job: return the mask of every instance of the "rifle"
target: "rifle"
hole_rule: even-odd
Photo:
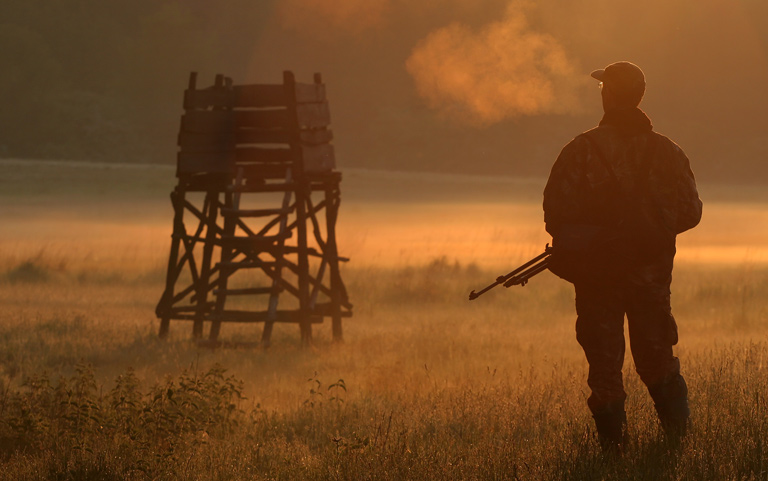
[[[483,289],[477,293],[473,290],[469,295],[469,300],[471,301],[477,298],[484,293],[501,284],[508,288],[514,285],[518,285],[525,286],[529,279],[546,269],[548,265],[549,261],[548,257],[552,254],[552,247],[546,244],[544,252],[507,274],[502,276],[497,277],[496,281]]]

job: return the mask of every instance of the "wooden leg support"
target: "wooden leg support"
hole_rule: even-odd
[[[271,336],[274,324],[274,322],[266,321],[264,324],[264,329],[263,329],[261,341],[262,347],[266,348],[270,347],[271,343]]]
[[[301,322],[300,327],[302,346],[307,347],[312,344],[312,328],[311,323],[307,321]]]
[[[161,321],[160,326],[158,334],[159,338],[163,339],[167,338],[169,331],[170,323],[170,319],[166,317],[165,317],[161,319]]]
[[[193,324],[193,332],[192,334],[194,339],[199,339],[202,337],[203,331],[203,321],[201,320],[195,320]]]
[[[342,326],[342,320],[340,316],[334,316],[332,319],[332,333],[333,341],[338,343],[343,341]]]
[[[211,325],[211,327],[209,335],[209,340],[212,341],[217,341],[220,331],[221,326],[221,322],[219,321],[213,321]]]

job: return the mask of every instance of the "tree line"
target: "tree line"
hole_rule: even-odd
[[[0,156],[125,161],[164,161],[173,155],[175,132],[181,107],[182,92],[191,65],[214,69],[224,67],[229,72],[238,68],[237,60],[253,43],[252,34],[266,15],[264,2],[233,0],[213,3],[202,0],[121,0],[110,2],[95,0],[27,0],[0,4],[0,90],[4,95],[3,107],[0,111]]]

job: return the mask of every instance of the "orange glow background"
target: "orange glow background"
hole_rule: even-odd
[[[602,112],[597,91],[587,73],[617,60],[632,60],[645,70],[649,86],[642,108],[649,114],[657,130],[675,139],[691,157],[696,173],[706,181],[768,179],[768,144],[764,134],[768,129],[768,3],[748,0],[704,0],[696,3],[655,0],[644,2],[614,2],[598,0],[579,2],[501,0],[426,2],[395,0],[322,2],[315,0],[275,0],[274,20],[261,29],[244,78],[271,80],[285,67],[296,70],[300,78],[320,70],[329,86],[342,166],[389,169],[513,175],[546,175],[556,153],[572,136],[596,124]]]
[[[340,254],[352,258],[348,268],[419,266],[441,258],[464,265],[473,263],[484,269],[505,271],[541,252],[550,238],[544,230],[540,199],[544,178],[472,177],[447,174],[415,174],[348,169],[342,182],[342,203],[337,229]],[[166,195],[174,186],[173,168],[163,167],[75,163],[56,161],[28,163],[0,160],[0,169],[6,186],[13,185],[25,194],[15,194],[0,215],[4,229],[0,241],[0,272],[30,259],[42,259],[46,265],[65,271],[122,272],[129,277],[152,273],[162,279],[170,243],[172,209]],[[678,264],[709,266],[728,265],[746,267],[768,265],[768,191],[760,187],[704,184],[699,187],[705,202],[705,214],[700,226],[678,237]],[[124,185],[105,196],[103,185]]]

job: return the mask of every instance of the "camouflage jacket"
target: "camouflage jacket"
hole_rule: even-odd
[[[674,236],[697,225],[701,218],[702,206],[688,159],[680,147],[668,138],[652,131],[650,119],[638,108],[609,111],[602,119],[599,126],[578,136],[565,146],[553,166],[544,193],[543,205],[546,230],[555,237],[563,225],[579,225],[616,226],[638,210],[657,220],[660,229],[666,230],[672,240],[672,251],[667,263],[670,271],[674,248]],[[629,209],[630,202],[636,209]]]

